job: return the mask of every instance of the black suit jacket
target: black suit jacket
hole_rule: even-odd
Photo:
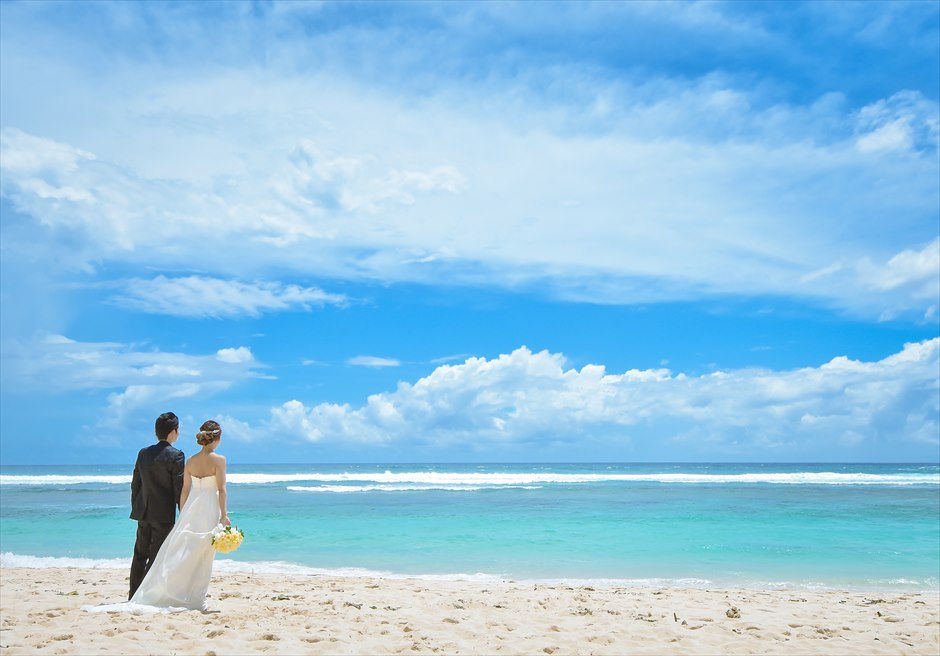
[[[184,454],[166,441],[160,441],[156,444],[140,449],[133,474],[131,489],[131,519],[161,523],[175,523],[177,507],[179,503],[183,484]]]

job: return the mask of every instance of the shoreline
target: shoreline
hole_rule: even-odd
[[[363,579],[397,581],[407,580],[433,582],[464,582],[496,585],[505,584],[610,588],[618,587],[641,590],[680,589],[711,590],[723,589],[749,591],[812,592],[852,592],[886,594],[927,594],[940,589],[940,579],[917,583],[905,579],[864,582],[844,582],[752,581],[748,580],[726,581],[703,579],[698,577],[633,579],[604,577],[520,577],[479,572],[475,573],[406,573],[366,569],[358,567],[321,568],[288,561],[247,561],[216,556],[213,566],[213,576],[223,576],[239,574],[265,576]],[[125,557],[101,558],[50,556],[36,556],[4,552],[0,554],[0,569],[80,569],[125,572],[129,570],[132,559]]]
[[[772,589],[587,586],[519,581],[473,581],[279,574],[214,571],[209,590],[209,612],[190,611],[178,614],[141,617],[116,613],[86,613],[81,606],[121,601],[126,597],[127,571],[111,568],[54,568],[0,567],[0,654],[225,654],[394,654],[398,653],[661,654],[846,654],[933,654],[940,651],[940,591],[922,592],[776,590]]]

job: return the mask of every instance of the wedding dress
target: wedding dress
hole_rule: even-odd
[[[215,551],[212,546],[212,530],[219,524],[220,514],[216,477],[212,475],[203,478],[192,477],[191,490],[177,522],[160,549],[140,586],[128,602],[88,607],[83,608],[91,612],[110,612],[121,611],[138,613],[155,612],[178,612],[188,610],[204,610]]]

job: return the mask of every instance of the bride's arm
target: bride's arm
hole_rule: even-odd
[[[180,501],[179,505],[180,511],[182,510],[190,493],[192,484],[192,477],[188,465],[184,468],[183,477],[183,485],[180,497]]]
[[[226,467],[226,461],[224,456],[213,454],[217,457],[216,466],[216,470],[215,474],[217,483],[220,513],[220,523],[225,526],[232,525],[227,515]]]

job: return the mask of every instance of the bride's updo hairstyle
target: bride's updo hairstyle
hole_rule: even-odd
[[[221,438],[221,428],[217,421],[207,420],[201,425],[200,430],[196,436],[197,443],[202,446],[208,445]]]

